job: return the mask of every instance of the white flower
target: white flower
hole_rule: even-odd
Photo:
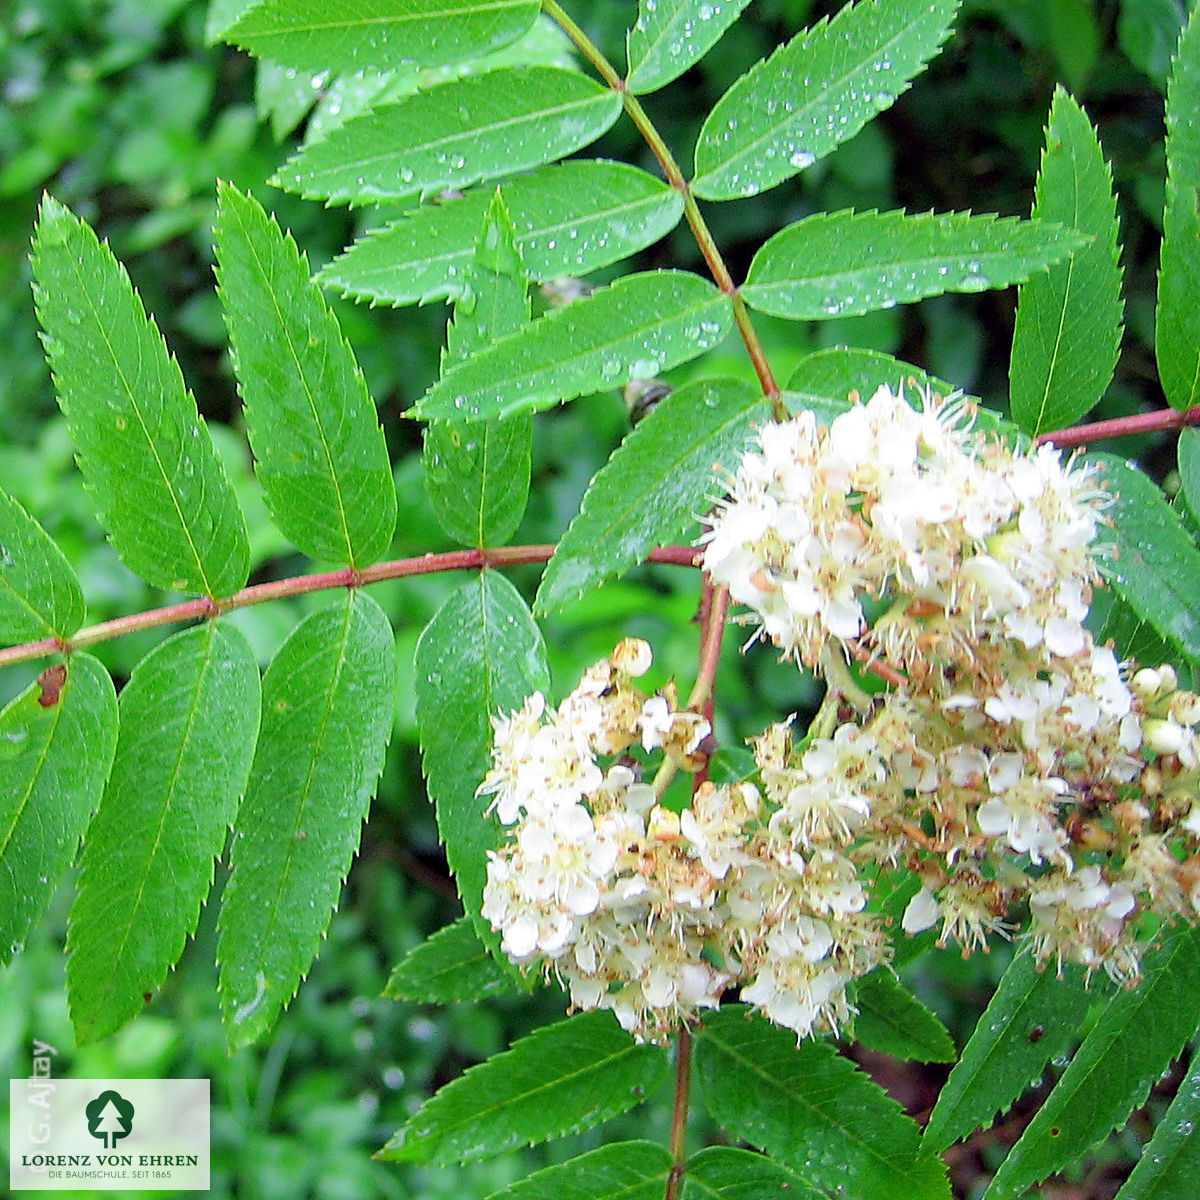
[[[912,935],[932,927],[937,922],[940,912],[940,905],[935,896],[927,888],[922,888],[910,900],[906,906],[901,923],[904,931]]]

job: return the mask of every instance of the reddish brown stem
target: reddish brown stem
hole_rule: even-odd
[[[676,1081],[669,1149],[674,1163],[666,1185],[664,1200],[677,1200],[682,1188],[686,1161],[686,1138],[690,1091],[690,1080],[692,1057],[692,1038],[688,1028],[684,1026],[679,1029],[676,1042]]]
[[[547,561],[554,553],[555,545],[542,544],[491,549],[453,551],[375,564],[361,570],[347,568],[336,571],[297,576],[248,587],[221,601],[201,598],[129,615],[82,629],[69,639],[50,638],[0,649],[0,666],[78,649],[131,632],[184,621],[212,617],[228,611],[284,597],[442,571],[507,566]],[[653,549],[648,556],[650,562],[698,567],[701,551],[687,546],[670,546]]]
[[[1035,444],[1050,443],[1061,448],[1083,445],[1100,440],[1116,438],[1142,433],[1179,429],[1189,426],[1200,425],[1200,405],[1184,411],[1169,408],[1070,427],[1041,434],[1035,439]]]

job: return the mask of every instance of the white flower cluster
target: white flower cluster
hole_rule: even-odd
[[[1111,649],[1096,644],[1084,625],[1097,575],[1093,546],[1108,498],[1089,470],[1064,461],[1048,444],[1026,453],[971,430],[962,406],[924,394],[920,411],[885,386],[821,429],[811,413],[762,429],[757,448],[744,457],[706,535],[705,566],[753,615],[784,655],[826,672],[852,657],[886,662],[903,681],[835,733],[833,743],[867,740],[885,764],[875,785],[863,790],[859,774],[821,768],[817,777],[828,805],[848,788],[859,806],[855,861],[914,870],[923,884],[903,915],[909,933],[940,924],[941,941],[983,948],[990,933],[1010,931],[1015,913],[1026,904],[1036,955],[1103,968],[1119,980],[1136,977],[1140,914],[1174,915],[1200,903],[1194,854],[1200,833],[1196,732],[1200,703],[1167,668],[1136,674],[1129,686]]]
[[[672,689],[647,698],[631,682],[651,665],[647,644],[626,639],[609,659],[595,665],[555,712],[535,693],[516,714],[496,719],[493,764],[480,790],[495,796],[492,807],[514,836],[489,858],[482,913],[501,934],[503,950],[520,965],[543,964],[567,985],[576,1007],[612,1009],[623,1026],[643,1038],[660,1039],[700,1009],[715,1006],[728,985],[748,981],[742,996],[800,1034],[847,1018],[846,983],[881,961],[884,944],[877,917],[865,914],[866,892],[835,839],[818,851],[808,834],[822,824],[798,801],[773,815],[754,784],[700,785],[681,814],[662,806],[653,785],[641,781],[642,765],[624,752],[636,745],[684,768],[699,766],[698,751],[711,730],[703,716],[678,708]],[[851,827],[835,817],[838,836]]]
[[[866,403],[854,405],[822,430],[811,412],[762,429],[757,450],[745,454],[705,538],[704,566],[714,580],[727,585],[734,600],[752,609],[765,635],[788,655],[814,668],[826,643],[860,641],[902,670],[922,672],[969,660],[979,638],[1000,636],[1065,657],[1084,649],[1083,625],[1096,572],[1090,554],[1104,496],[1087,470],[1070,468],[1049,445],[1025,455],[971,433],[959,403],[939,403],[927,395],[921,412],[884,386]],[[888,611],[869,623],[865,606],[885,600]]]
[[[513,961],[557,975],[579,1008],[609,1007],[636,1036],[659,1039],[737,986],[743,999],[801,1036],[845,1022],[853,1011],[848,985],[889,956],[887,918],[869,900],[881,881],[917,880],[899,924],[909,935],[931,928],[967,952],[1025,927],[1037,958],[1076,962],[1126,981],[1136,978],[1140,951],[1161,920],[1200,912],[1200,697],[1179,688],[1174,670],[1125,667],[1084,628],[1097,573],[1092,550],[1107,498],[1091,474],[1046,447],[1024,453],[970,430],[962,406],[925,396],[920,412],[885,387],[820,429],[811,414],[765,427],[737,471],[705,537],[704,567],[742,603],[784,655],[823,671],[830,686],[823,709],[798,746],[784,721],[753,740],[756,782],[699,785],[682,813],[662,806],[663,784],[678,766],[693,771],[704,763],[711,728],[701,715],[679,708],[673,687],[648,698],[632,683],[651,666],[648,646],[628,639],[554,710],[537,694],[516,713],[496,719],[493,764],[481,788],[512,838],[490,857],[483,909]],[[884,663],[891,688],[871,698],[853,683],[849,658]],[[648,784],[649,756],[661,753],[665,764]]]

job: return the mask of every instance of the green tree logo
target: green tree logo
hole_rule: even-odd
[[[127,1137],[132,1130],[134,1105],[114,1090],[108,1089],[86,1105],[85,1110],[91,1135],[102,1140],[106,1149],[113,1149],[117,1140]]]

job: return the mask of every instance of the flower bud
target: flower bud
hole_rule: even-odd
[[[1143,728],[1145,748],[1157,756],[1176,754],[1182,748],[1184,740],[1183,728],[1174,722],[1160,719],[1149,719],[1144,724]]]
[[[1170,698],[1168,709],[1171,718],[1181,725],[1193,726],[1200,722],[1200,696],[1193,692],[1180,690],[1174,693]]]
[[[652,653],[649,645],[643,640],[635,638],[625,638],[616,647],[611,656],[611,662],[616,669],[634,678],[640,677],[652,666]]]
[[[1146,700],[1153,700],[1162,689],[1162,678],[1159,672],[1151,668],[1142,668],[1136,672],[1130,681],[1130,686],[1135,693]]]

